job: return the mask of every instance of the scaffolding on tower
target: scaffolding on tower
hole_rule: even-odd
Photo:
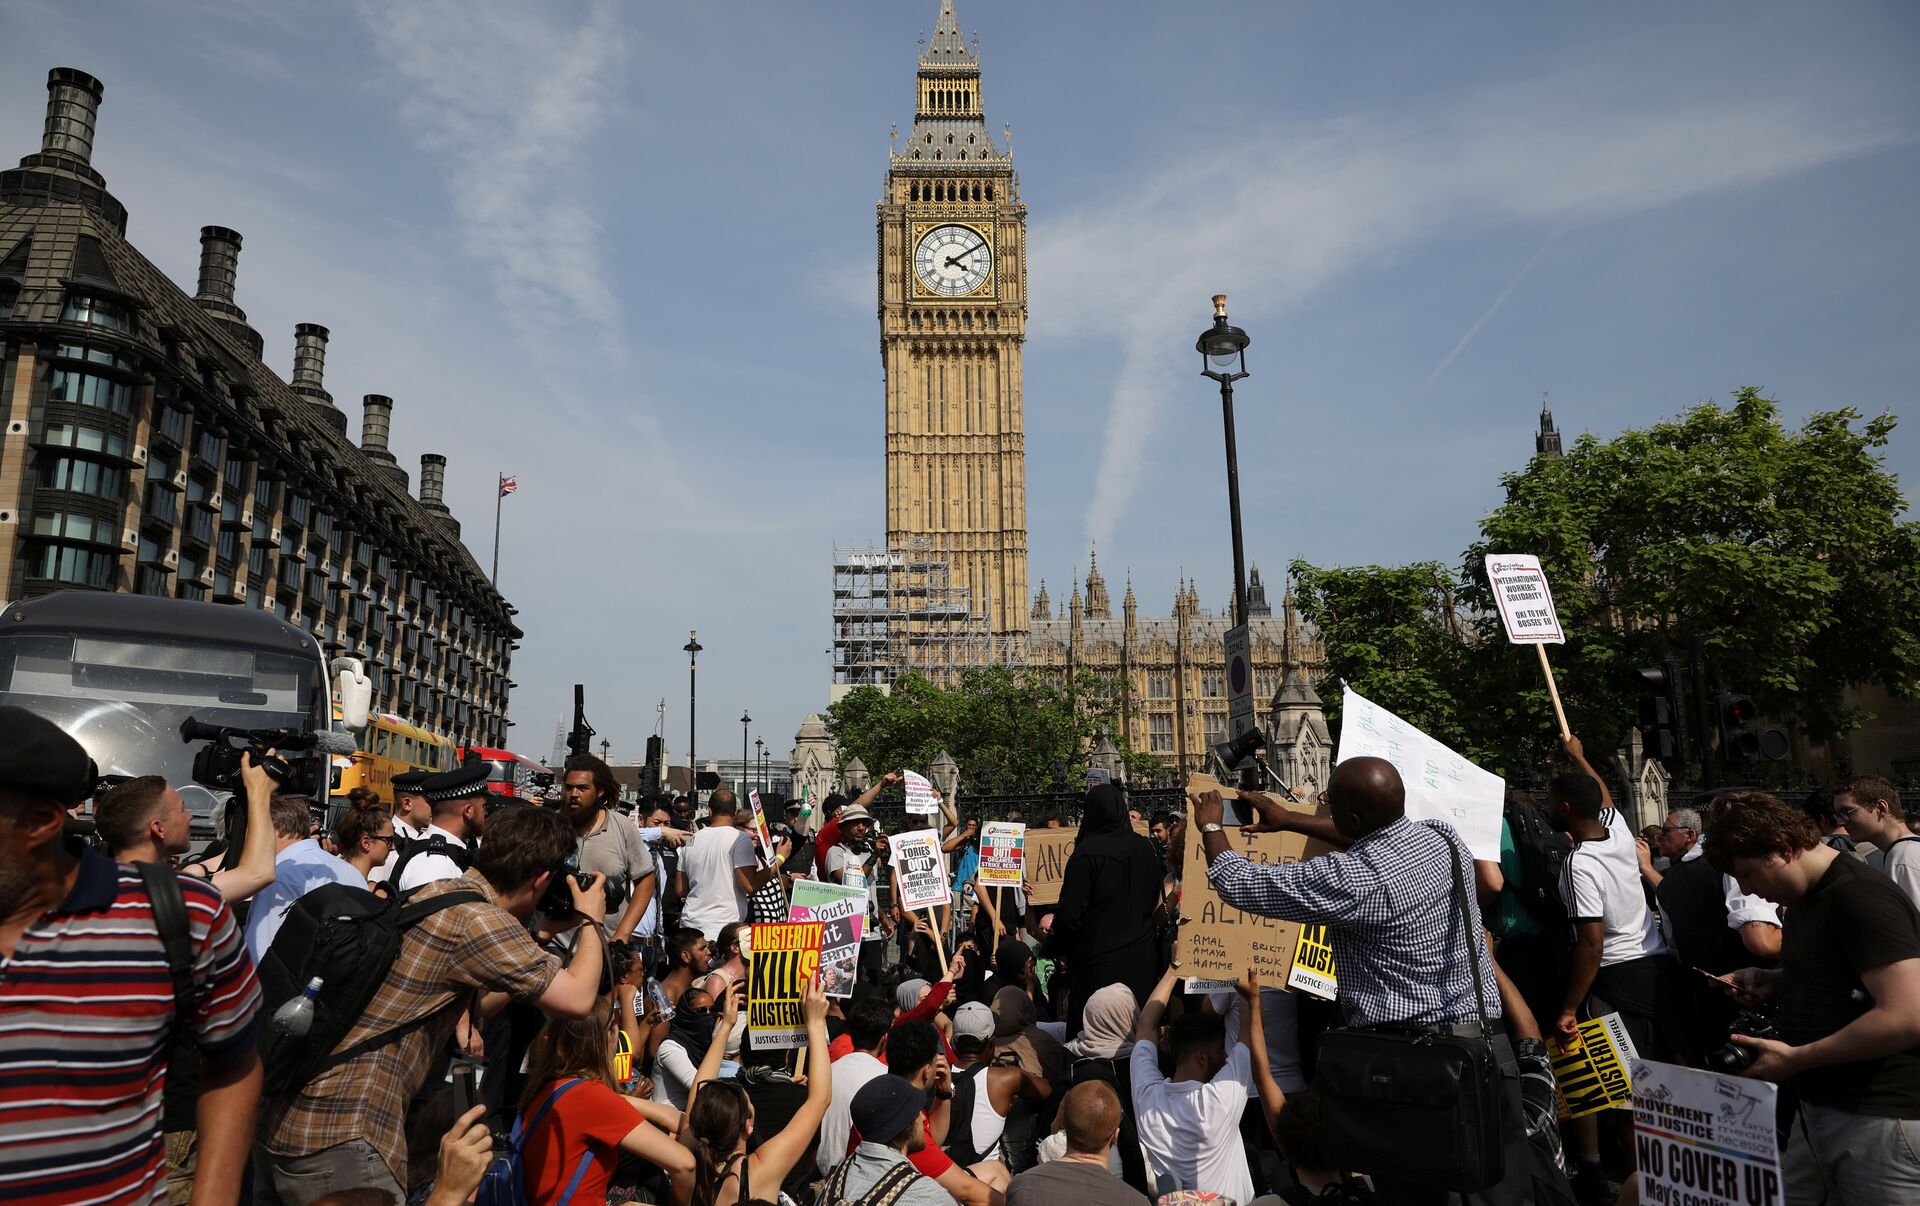
[[[956,684],[967,670],[995,665],[1015,666],[1025,664],[1024,633],[994,633],[990,628],[991,599],[984,597],[976,604],[966,587],[953,584],[951,561],[924,536],[914,536],[902,547],[834,545],[833,571],[833,680],[836,685],[885,687],[906,672],[914,672],[945,688]]]

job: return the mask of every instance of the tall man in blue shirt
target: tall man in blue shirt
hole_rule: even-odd
[[[274,880],[254,896],[244,928],[245,944],[257,963],[270,947],[289,909],[304,895],[328,883],[343,883],[366,889],[368,882],[354,867],[322,848],[318,840],[310,835],[311,819],[305,798],[275,794],[271,806],[276,851]]]
[[[1463,883],[1473,883],[1474,870],[1463,840],[1441,820],[1414,822],[1405,816],[1405,786],[1393,765],[1379,758],[1353,758],[1336,767],[1325,793],[1331,824],[1290,813],[1281,804],[1256,793],[1242,794],[1258,815],[1243,832],[1310,832],[1348,846],[1292,864],[1255,864],[1230,849],[1219,793],[1208,792],[1193,801],[1193,822],[1203,836],[1210,882],[1226,904],[1259,915],[1326,926],[1340,976],[1338,1003],[1346,1026],[1435,1032],[1478,1031],[1478,1017],[1501,1017],[1497,980],[1473,892],[1455,894],[1453,865],[1457,861]],[[1493,1043],[1503,1072],[1502,1115],[1507,1138],[1505,1178],[1479,1194],[1456,1194],[1423,1185],[1382,1184],[1394,1202],[1515,1204],[1572,1200],[1563,1175],[1531,1158],[1521,1103],[1520,1074],[1507,1033],[1497,1029]],[[1476,1003],[1470,958],[1477,960],[1484,996]]]

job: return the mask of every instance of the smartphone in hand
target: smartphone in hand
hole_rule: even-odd
[[[473,1064],[463,1061],[457,1061],[453,1064],[452,1071],[455,1117],[460,1117],[480,1102],[477,1090],[477,1069]]]

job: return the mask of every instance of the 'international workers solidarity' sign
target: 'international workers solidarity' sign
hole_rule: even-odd
[[[950,893],[945,863],[939,836],[935,830],[920,830],[899,834],[892,839],[893,862],[900,881],[900,909],[911,911],[941,907],[949,903]]]
[[[1405,811],[1410,820],[1444,820],[1459,833],[1473,859],[1497,862],[1500,857],[1500,837],[1505,795],[1504,779],[1480,768],[1414,726],[1348,688],[1344,688],[1340,737],[1336,762],[1364,756],[1379,757],[1394,765],[1401,775],[1406,791]]]
[[[822,922],[756,924],[752,928],[748,1005],[749,1050],[788,1049],[805,1045],[805,1029],[801,1003],[805,987],[819,967],[824,929]]]
[[[978,877],[983,886],[1009,885],[1018,888],[1022,882],[1024,873],[1024,841],[1026,826],[1022,823],[988,821],[982,829]]]
[[[1536,556],[1524,554],[1490,554],[1485,557],[1485,565],[1493,595],[1510,642],[1516,644],[1566,643],[1544,573]]]

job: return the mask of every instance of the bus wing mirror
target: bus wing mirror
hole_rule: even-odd
[[[349,730],[357,732],[365,728],[369,722],[372,699],[372,685],[361,661],[354,658],[340,657],[333,660],[331,668],[335,676],[336,698],[339,702],[342,723]]]

